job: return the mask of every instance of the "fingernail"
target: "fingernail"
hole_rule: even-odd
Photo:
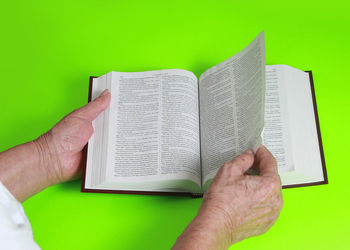
[[[104,96],[110,93],[108,89],[104,90],[100,95],[100,96]]]
[[[248,154],[254,154],[252,150],[250,149],[247,150],[243,153]]]

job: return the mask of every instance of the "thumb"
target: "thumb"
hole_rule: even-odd
[[[76,115],[78,115],[83,118],[92,121],[96,119],[96,117],[108,107],[110,103],[111,95],[108,89],[105,89],[100,95],[100,96],[95,99],[87,104],[76,111]]]
[[[232,169],[233,168],[237,171],[235,171],[238,175],[242,175],[253,165],[254,161],[254,154],[252,150],[250,149],[249,149],[240,155],[236,157],[231,161],[232,165]]]

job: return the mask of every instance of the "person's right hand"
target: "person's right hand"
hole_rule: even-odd
[[[278,174],[276,161],[272,155],[264,146],[260,146],[254,158],[253,152],[248,151],[228,162],[224,164],[219,171],[204,196],[202,204],[199,210],[198,214],[178,240],[174,247],[174,249],[211,249],[227,248],[232,244],[249,237],[265,233],[275,222],[279,215],[283,205],[280,178]],[[253,164],[257,166],[260,172],[258,176],[246,175],[245,173]]]
[[[34,141],[39,153],[42,164],[42,168],[45,169],[48,177],[49,185],[51,185],[80,177],[83,158],[83,149],[94,132],[92,124],[93,120],[109,106],[111,98],[111,93],[106,89],[101,95],[84,106],[72,112],[66,116],[60,121],[50,130]]]
[[[49,186],[76,178],[80,175],[82,164],[83,164],[84,148],[93,133],[92,121],[107,108],[112,97],[107,89],[99,97],[80,108],[70,113],[59,122],[50,130],[35,140],[15,147],[0,153],[0,180],[15,197],[22,202],[31,196]]]

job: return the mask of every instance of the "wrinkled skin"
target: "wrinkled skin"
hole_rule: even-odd
[[[178,239],[174,245],[174,249],[225,249],[234,243],[255,235],[261,234],[267,231],[277,219],[282,207],[281,183],[278,175],[276,162],[272,155],[265,147],[261,146],[255,156],[252,152],[248,151],[222,166],[204,196],[202,204],[197,215]],[[111,96],[109,92],[105,91],[98,98],[79,109],[72,112],[65,117],[49,131],[34,141],[20,145],[0,153],[0,180],[19,201],[23,201],[38,192],[54,184],[70,180],[79,176],[82,162],[83,149],[93,133],[92,121],[109,106]],[[253,164],[260,170],[259,176],[252,176],[244,174]]]
[[[174,249],[224,249],[237,242],[249,237],[259,235],[265,233],[275,222],[279,215],[283,205],[281,189],[281,182],[278,174],[276,161],[269,151],[263,146],[260,146],[255,156],[251,151],[247,151],[230,162],[225,163],[218,172],[211,185],[204,195],[202,204],[196,217],[176,242]],[[254,164],[259,170],[259,176],[246,175],[245,172]]]
[[[34,141],[37,146],[40,153],[40,159],[41,163],[47,170],[51,183],[58,183],[70,180],[79,177],[81,172],[81,164],[83,153],[83,149],[92,135],[93,133],[92,121],[103,111],[107,108],[110,102],[111,96],[108,90],[105,90],[98,98],[84,106],[72,112],[66,116],[49,131]]]
[[[0,180],[14,196],[18,200],[22,202],[49,186],[76,178],[80,175],[80,172],[82,163],[83,149],[93,133],[92,121],[109,106],[111,96],[107,89],[98,98],[84,106],[70,113],[59,122],[49,131],[35,140],[17,146],[0,153]]]

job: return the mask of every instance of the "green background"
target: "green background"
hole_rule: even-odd
[[[226,59],[246,46],[261,30],[265,30],[267,64],[285,64],[304,70],[313,70],[321,130],[329,179],[328,185],[283,190],[285,204],[279,219],[269,232],[262,236],[250,238],[233,246],[232,249],[350,249],[349,226],[350,222],[349,159],[349,107],[350,9],[346,1],[332,1],[328,4],[315,1],[139,1],[86,0],[82,1],[62,0],[58,1],[2,1],[0,9],[1,93],[0,151],[35,138],[49,129],[68,112],[87,103],[88,79],[90,75],[101,75],[110,71],[139,71],[172,68],[180,68],[192,71],[198,76],[207,68]],[[25,210],[31,222],[35,239],[43,249],[169,249],[178,236],[195,215],[202,200],[185,197],[169,197],[80,193],[80,180],[50,187],[23,203]]]

